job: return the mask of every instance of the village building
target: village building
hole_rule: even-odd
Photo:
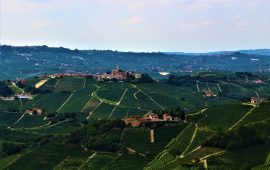
[[[154,113],[152,113],[146,116],[146,118],[148,118],[153,121],[153,120],[156,121],[154,120],[159,120],[158,114]]]
[[[215,97],[216,95],[211,91],[205,91],[203,96],[206,97]]]
[[[18,81],[19,84],[24,85],[28,82],[27,81],[23,79],[22,79]]]
[[[117,65],[116,69],[113,69],[111,73],[108,73],[98,74],[94,76],[96,79],[100,81],[108,79],[109,80],[115,79],[119,81],[127,80],[129,78],[134,77],[132,78],[137,79],[141,78],[142,74],[137,73],[133,72],[127,72],[120,70],[118,66]]]
[[[16,93],[15,98],[18,99],[26,99],[27,100],[32,99],[31,93],[29,92],[23,92],[25,93],[17,94]]]
[[[256,80],[252,81],[256,84],[263,84],[265,82],[259,79]]]
[[[135,79],[140,79],[142,76],[142,74],[136,73],[134,75]]]
[[[169,121],[173,120],[172,116],[167,113],[165,113],[161,116],[163,116],[163,120],[168,121]]]
[[[117,68],[112,70],[112,74],[111,72],[112,77],[118,79],[122,80],[127,79],[127,73],[120,70],[118,66],[117,67]]]
[[[1,100],[7,101],[11,101],[15,100],[15,97],[13,96],[10,96],[6,97],[0,97]]]
[[[38,108],[35,108],[31,109],[25,110],[25,114],[32,115],[36,115],[34,114],[38,115],[42,115],[43,111],[43,110]]]
[[[143,125],[144,122],[145,124],[146,120],[145,118],[141,118],[135,117],[137,118],[125,118],[123,119],[125,123],[125,124],[129,126],[129,125],[133,127],[139,127]]]
[[[256,97],[251,97],[250,102],[252,104],[257,104],[261,102],[262,100],[260,98]]]
[[[154,113],[150,113],[152,114],[147,114],[146,116],[142,117],[124,118],[123,120],[127,126],[138,127],[143,126],[147,123],[153,123],[169,121],[175,121],[177,120],[172,117],[172,116],[167,113],[163,114],[163,118],[161,120],[158,116],[158,114]]]

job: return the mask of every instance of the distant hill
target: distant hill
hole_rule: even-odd
[[[0,80],[8,79],[25,78],[33,77],[37,75],[49,73],[62,73],[66,72],[73,73],[98,73],[110,71],[118,65],[121,69],[129,71],[133,70],[144,73],[145,72],[149,73],[153,78],[159,79],[165,77],[159,74],[163,72],[174,74],[184,74],[192,72],[217,70],[218,71],[230,71],[269,72],[269,56],[257,55],[257,54],[266,54],[267,50],[250,51],[250,50],[235,52],[228,52],[198,53],[199,54],[189,53],[167,53],[155,52],[149,53],[127,52],[123,52],[107,50],[73,50],[61,47],[33,46],[18,47],[2,45],[0,49],[1,53],[0,62]]]
[[[245,54],[252,55],[259,55],[270,56],[270,49],[254,49],[250,50],[246,50],[230,51],[219,51],[213,52],[197,53],[193,53],[177,52],[163,52],[167,54],[182,55],[194,55],[198,56],[200,55],[207,56],[224,55],[228,55],[238,52]]]
[[[246,54],[262,55],[270,56],[270,49],[257,49],[255,50],[240,50],[239,52]]]

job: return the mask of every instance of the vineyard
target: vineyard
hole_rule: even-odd
[[[186,85],[185,81],[174,85],[167,83],[165,79],[154,83],[103,82],[91,78],[65,77],[63,78],[51,78],[38,89],[32,87],[41,79],[30,79],[22,89],[26,91],[31,89],[33,99],[28,100],[0,101],[0,143],[8,140],[6,147],[16,147],[16,144],[21,144],[26,147],[9,155],[0,155],[0,170],[8,169],[12,170],[53,169],[57,170],[68,169],[102,169],[106,170],[127,169],[131,170],[144,169],[152,170],[196,168],[203,168],[206,162],[209,169],[257,169],[263,170],[269,168],[269,157],[270,104],[266,97],[255,107],[249,102],[242,102],[243,97],[247,98],[256,95],[255,91],[266,96],[268,95],[266,90],[267,84],[258,85],[254,84],[245,84],[246,80],[237,83],[234,78],[228,82],[218,82],[196,81],[195,83]],[[122,119],[126,117],[142,117],[155,111],[159,114],[160,119],[164,112],[171,114],[175,119],[171,121],[148,122],[137,128],[125,124]],[[43,110],[42,115],[27,115],[24,110],[38,108]],[[209,90],[218,96],[212,97],[203,96],[204,92]],[[181,109],[181,113],[176,111],[177,106]],[[183,112],[184,118],[178,116]]]
[[[73,92],[78,90],[82,88],[84,88],[85,78],[69,77],[65,77],[59,80],[58,81],[55,85],[54,90],[56,92],[62,92],[64,91],[69,92]]]
[[[20,154],[16,154],[14,155],[8,156],[2,159],[0,159],[0,170],[4,170],[9,166],[15,162],[19,159],[21,155]]]
[[[81,111],[89,100],[91,99],[91,94],[95,89],[95,87],[91,86],[93,87],[88,87],[77,91],[73,94],[66,104],[63,106],[59,112],[63,112],[65,113],[69,112],[70,113],[74,113],[81,112]]]
[[[253,123],[259,122],[262,121],[260,122],[267,120],[269,120],[270,118],[270,102],[264,102],[262,103],[261,103],[259,107],[255,108],[255,110],[254,110],[244,119],[239,123],[242,125]]]
[[[245,115],[252,107],[252,106],[247,105],[243,105],[240,103],[231,103],[227,104],[223,104],[218,106],[212,107],[208,109],[203,113],[207,115],[208,116],[204,120],[199,123],[207,125],[209,128],[216,129],[223,129],[225,130],[229,128],[233,125]]]

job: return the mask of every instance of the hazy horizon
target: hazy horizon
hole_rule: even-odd
[[[0,25],[0,36],[1,44],[20,46],[30,46],[45,45],[55,47],[64,47],[74,49],[93,49],[144,52],[183,52],[198,53],[220,51],[232,51],[250,49],[269,49],[270,45],[270,11],[268,8],[270,5],[270,1],[266,0],[241,0],[237,1],[229,0],[95,0],[91,1],[83,0],[1,0]]]

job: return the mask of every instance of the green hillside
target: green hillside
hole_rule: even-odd
[[[43,79],[35,78],[27,79],[25,84],[19,87],[26,92],[31,93],[32,99],[5,100],[7,95],[12,97],[13,93],[9,93],[4,89],[9,88],[5,81],[4,88],[0,87],[1,96],[0,103],[0,169],[20,170],[25,169],[29,170],[40,169],[53,170],[78,169],[124,169],[134,170],[143,169],[152,170],[179,169],[269,169],[270,135],[270,123],[269,80],[263,76],[265,83],[260,85],[255,84],[235,75],[209,74],[198,74],[200,75],[172,77],[167,80],[162,80],[151,83],[135,82],[102,82],[89,77],[79,77],[75,76],[67,77],[51,78],[39,88],[35,88],[35,84]],[[160,121],[149,121],[137,127],[125,124],[124,118],[140,119],[150,113],[156,113]],[[173,120],[163,121],[163,113],[167,113],[172,116]],[[258,97],[260,101],[251,104],[251,97]],[[42,113],[35,112],[29,113],[29,109],[41,109]],[[206,96],[209,91],[215,95]]]

